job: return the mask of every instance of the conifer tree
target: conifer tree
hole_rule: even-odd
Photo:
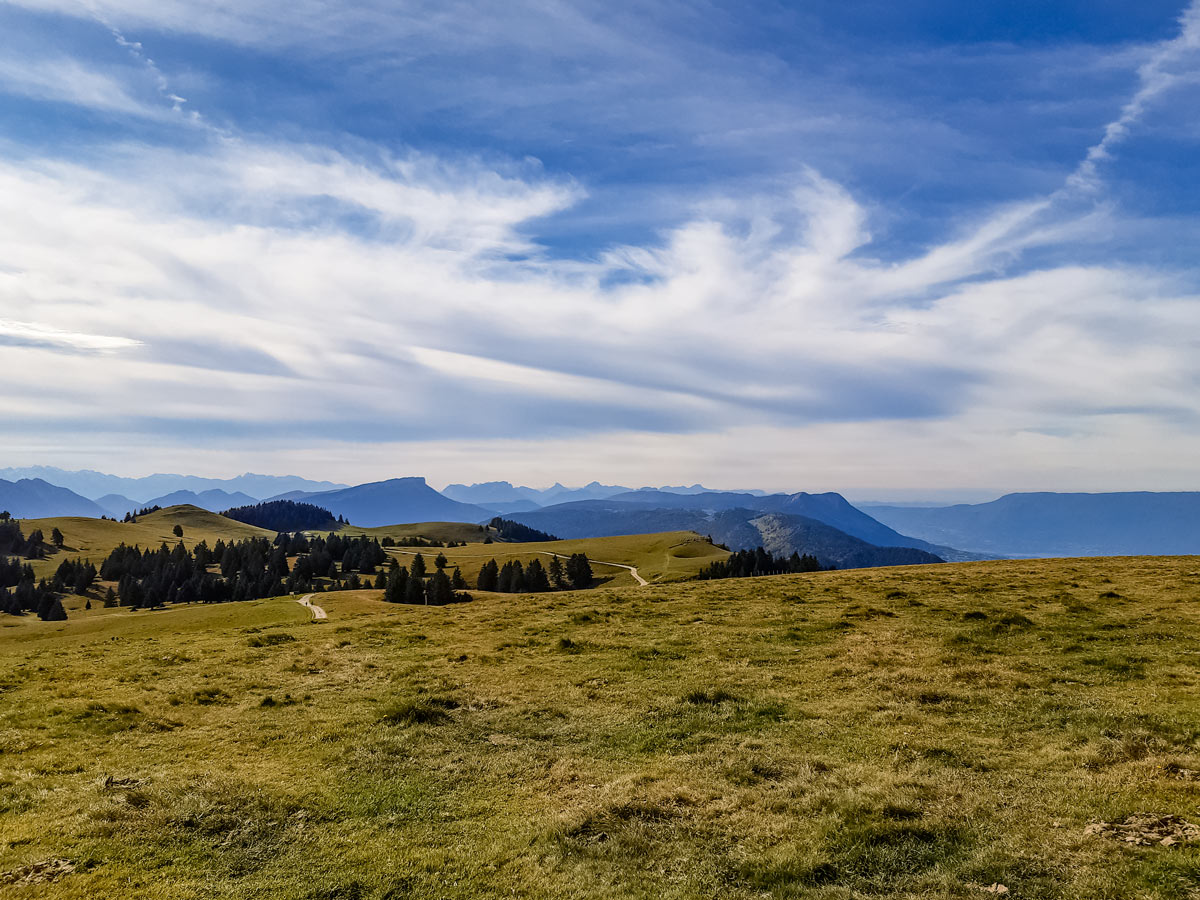
[[[561,591],[565,586],[563,565],[559,557],[556,555],[551,557],[548,569],[548,576],[554,588]]]

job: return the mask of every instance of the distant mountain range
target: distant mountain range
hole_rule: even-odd
[[[483,522],[492,518],[496,513],[482,507],[455,501],[430,488],[423,477],[406,477],[365,484],[332,492],[291,492],[269,499],[290,499],[315,504],[359,526],[370,527],[402,523],[441,521],[450,522]]]
[[[512,514],[509,518],[539,530],[551,532],[564,539],[691,530],[708,536],[733,550],[763,547],[777,554],[810,553],[827,566],[849,567],[940,562],[956,552],[936,553],[932,545],[900,535],[862,514],[842,516],[857,531],[874,535],[878,541],[869,541],[825,521],[798,513],[807,504],[797,501],[789,514],[735,506],[718,507],[680,503],[673,507],[659,507],[652,502],[636,503],[614,498],[608,500],[571,502],[528,513]],[[838,505],[827,495],[817,495],[812,507],[834,509]]]
[[[189,504],[216,512],[266,499],[296,499],[317,504],[355,524],[365,527],[426,521],[483,522],[498,514],[567,539],[694,529],[736,549],[763,546],[775,552],[810,552],[827,541],[825,561],[844,566],[861,547],[846,542],[853,539],[870,547],[910,550],[952,561],[990,558],[1107,555],[1200,554],[1200,493],[1009,494],[992,502],[939,507],[871,505],[867,513],[836,493],[766,494],[760,491],[712,491],[700,486],[631,489],[594,482],[577,489],[557,484],[543,491],[502,481],[470,485],[452,484],[439,493],[419,477],[397,478],[350,487],[289,476],[242,475],[228,480],[157,474],[134,480],[90,471],[71,472],[50,467],[0,470],[0,474],[43,473],[52,477],[0,478],[0,508],[22,518],[111,515],[118,518],[141,507]],[[814,522],[838,531],[838,538],[814,528]],[[147,493],[148,487],[174,485],[170,490]],[[63,481],[88,489],[86,494]]]
[[[514,485],[506,481],[496,481],[469,485],[459,484],[450,484],[440,492],[446,496],[459,501],[494,509],[498,512],[521,511],[569,502],[585,500],[604,499],[618,495],[639,492],[681,494],[714,493],[698,483],[691,486],[666,486],[659,488],[642,488],[637,491],[629,487],[614,485],[604,485],[595,481],[581,488],[568,488],[558,483],[544,490]],[[747,491],[751,496],[764,496],[763,491]]]
[[[97,499],[109,494],[132,499],[135,506],[153,505],[150,500],[181,490],[200,492],[215,490],[238,492],[257,500],[292,490],[321,491],[340,489],[347,485],[325,481],[315,481],[294,476],[276,476],[247,473],[230,479],[220,479],[174,474],[158,474],[137,478],[122,477],[89,470],[70,471],[48,466],[34,466],[0,469],[0,479],[40,479],[52,485],[67,488],[86,498]]]
[[[873,506],[870,511],[875,518],[892,527],[931,541],[983,552],[1016,557],[1045,557],[1115,555],[1179,555],[1200,554],[1200,492],[1153,493],[1134,492],[1126,493],[1013,493],[988,503],[931,508]]]
[[[94,502],[67,489],[53,485],[41,479],[30,479],[24,478],[16,481],[0,480],[0,511],[6,511],[16,518],[36,518],[58,516],[78,516],[99,518],[105,511]]]

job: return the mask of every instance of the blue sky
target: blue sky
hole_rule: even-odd
[[[353,481],[413,473],[444,481],[686,483],[843,491],[856,496],[979,496],[1016,489],[1196,489],[1200,442],[1200,306],[1195,249],[1200,241],[1200,11],[1180,2],[779,3],[395,2],[132,0],[0,0],[0,402],[8,465],[45,463],[132,473],[182,469],[215,476],[255,469]]]

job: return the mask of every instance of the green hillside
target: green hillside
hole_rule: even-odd
[[[466,546],[441,550],[398,548],[391,550],[403,563],[419,551],[430,564],[437,553],[445,553],[450,567],[459,566],[472,586],[482,564],[494,558],[500,566],[510,560],[520,560],[524,566],[535,557],[547,564],[552,553],[564,557],[583,552],[591,560],[594,574],[603,586],[616,587],[637,584],[633,574],[620,566],[633,566],[644,581],[664,583],[691,578],[712,561],[726,559],[730,554],[693,532],[671,532],[660,534],[580,539],[553,542],[472,544]]]
[[[48,538],[55,526],[62,531],[65,541],[63,550],[53,553],[43,560],[33,561],[34,570],[39,577],[51,575],[64,558],[80,558],[98,564],[119,544],[157,547],[164,541],[173,546],[181,540],[172,533],[177,524],[184,530],[183,543],[190,548],[203,539],[211,546],[219,539],[227,541],[258,537],[274,538],[275,533],[226,518],[191,505],[182,505],[167,508],[139,517],[137,522],[124,523],[107,519],[67,517],[21,520],[21,527],[26,535],[39,528]]]
[[[22,898],[487,898],[898,897],[1185,898],[1194,896],[1200,857],[1196,836],[1200,722],[1195,648],[1200,645],[1200,557],[983,563],[854,571],[527,596],[496,595],[445,608],[388,606],[375,591],[316,595],[330,619],[318,625],[291,599],[145,612],[107,610],[103,617],[59,623],[6,619],[0,629],[0,886]]]

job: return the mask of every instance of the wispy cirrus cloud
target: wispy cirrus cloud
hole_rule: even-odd
[[[0,410],[25,454],[54,454],[62,433],[87,421],[101,449],[135,439],[148,455],[241,452],[314,474],[324,459],[354,468],[326,471],[346,481],[419,465],[432,478],[461,479],[467,458],[479,475],[536,481],[581,472],[639,481],[716,480],[750,467],[770,487],[869,485],[954,477],[977,486],[1033,471],[1036,460],[1087,487],[1139,452],[1200,444],[1200,297],[1193,268],[1152,272],[1120,258],[1083,259],[1127,224],[1127,214],[1096,190],[1080,190],[1072,171],[1098,185],[1101,162],[1186,79],[1195,9],[1189,7],[1182,36],[1118,52],[1142,67],[1135,93],[1042,174],[1004,202],[965,203],[918,235],[897,239],[898,220],[928,217],[929,208],[891,209],[855,173],[890,155],[895,170],[979,151],[987,139],[903,107],[871,117],[888,104],[829,73],[811,74],[776,50],[748,52],[712,45],[711,23],[674,20],[676,35],[651,40],[585,5],[519,5],[509,19],[476,5],[409,7],[315,2],[273,26],[281,7],[261,0],[234,6],[107,0],[83,8],[54,1],[34,6],[105,23],[131,57],[107,94],[61,88],[72,80],[52,66],[43,74],[69,103],[144,117],[147,107],[187,128],[187,138],[94,138],[83,153],[23,149],[0,162],[0,333],[7,359]],[[282,128],[265,112],[244,128],[229,110],[197,120],[179,113],[187,67],[165,65],[136,30],[149,28],[167,45],[179,33],[361,66],[372,105],[385,92],[446,70],[436,48],[485,61],[456,79],[427,78],[428,94],[405,106],[481,127],[501,143],[450,150],[468,127],[415,149],[403,139],[366,139],[372,112],[353,134]],[[555,150],[550,164],[513,153],[507,142],[530,121],[539,147],[608,140],[590,151]],[[623,187],[653,215],[614,202],[606,188],[608,152],[646,182]],[[1184,477],[1183,457],[1173,449],[1155,456],[1160,483]],[[764,178],[744,166],[756,140],[763,157],[790,155]],[[525,72],[494,54],[534,45],[542,55]],[[620,235],[564,247],[562,230]],[[839,162],[837,147],[872,147]],[[80,73],[108,72],[93,59]],[[703,179],[684,179],[703,160]],[[644,21],[656,35],[668,19]]]

